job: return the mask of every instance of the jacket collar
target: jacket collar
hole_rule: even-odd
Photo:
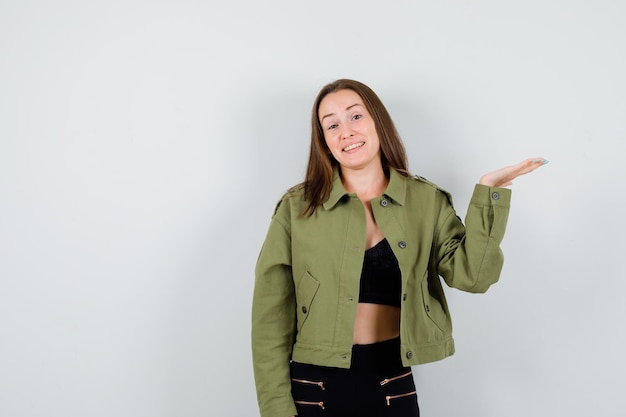
[[[390,174],[389,183],[383,195],[387,197],[401,205],[404,205],[406,192],[406,188],[407,184],[404,177],[398,173],[395,169],[390,168]],[[349,194],[345,189],[343,185],[339,174],[339,170],[335,167],[333,175],[333,185],[329,197],[323,204],[324,209],[329,210],[333,208],[344,196]]]

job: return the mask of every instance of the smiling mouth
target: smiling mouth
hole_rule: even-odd
[[[364,145],[366,143],[364,142],[357,142],[359,143],[355,143],[347,147],[342,150],[343,152],[347,152],[360,147]]]

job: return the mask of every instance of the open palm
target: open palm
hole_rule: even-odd
[[[543,158],[539,157],[540,158],[529,158],[517,164],[509,166],[487,173],[481,177],[479,183],[485,185],[493,187],[506,187],[512,184],[514,179],[522,175],[529,173],[549,162]]]

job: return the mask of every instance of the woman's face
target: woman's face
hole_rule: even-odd
[[[373,119],[367,110],[360,96],[352,90],[345,89],[329,94],[321,101],[318,112],[319,119],[324,135],[325,141],[333,156],[341,166],[343,170],[355,170],[375,168],[381,168],[380,143],[375,124]]]

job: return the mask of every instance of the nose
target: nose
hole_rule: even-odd
[[[348,126],[344,125],[342,133],[342,138],[348,138],[353,135],[353,130]]]

